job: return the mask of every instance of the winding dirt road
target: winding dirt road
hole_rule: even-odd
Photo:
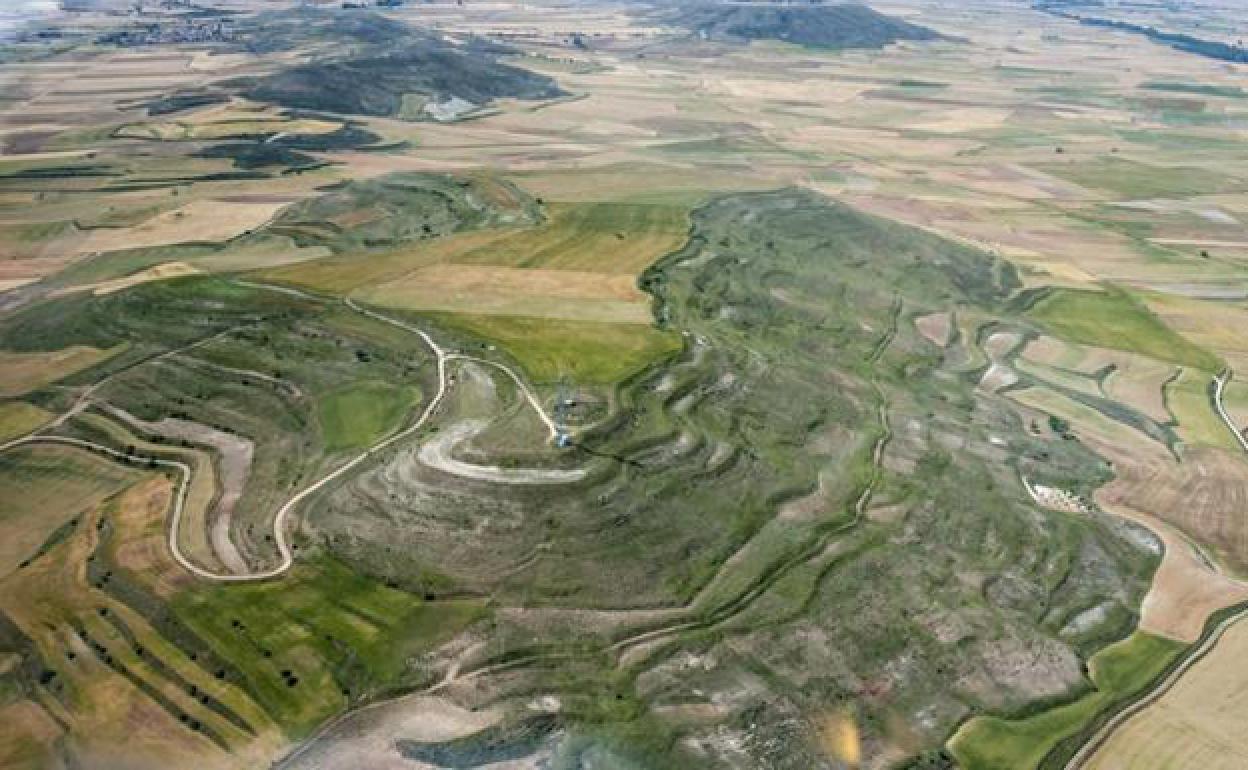
[[[180,477],[169,528],[168,543],[173,557],[184,569],[200,578],[221,582],[250,582],[278,578],[293,566],[294,555],[286,534],[287,522],[300,504],[371,457],[408,438],[423,428],[440,405],[448,390],[447,366],[450,361],[463,360],[498,368],[510,378],[547,427],[552,439],[560,434],[559,428],[532,391],[515,372],[505,365],[468,355],[447,351],[437,344],[428,333],[418,327],[364,308],[348,298],[344,303],[354,311],[418,335],[436,356],[438,390],[416,420],[406,428],[385,438],[289,498],[276,513],[273,523],[274,538],[280,557],[279,563],[271,569],[247,573],[220,573],[205,569],[191,561],[180,549],[179,535],[192,468],[179,461],[127,454],[98,443],[79,439],[35,433],[0,445],[0,452],[20,446],[42,443],[69,445],[97,452],[125,461],[132,461],[178,470]],[[41,430],[57,427],[87,407],[90,395],[102,382],[89,388],[70,410]],[[152,361],[183,351],[166,352]],[[283,289],[256,283],[261,288]],[[201,345],[202,340],[187,348]]]

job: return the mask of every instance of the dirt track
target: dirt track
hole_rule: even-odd
[[[98,443],[36,433],[0,445],[0,451],[23,445],[42,442],[67,444],[106,454],[117,459],[134,460],[177,470],[181,476],[171,518],[168,539],[169,547],[176,561],[185,569],[200,578],[222,582],[249,582],[281,577],[294,563],[293,553],[286,535],[286,523],[300,504],[374,455],[410,437],[424,427],[444,399],[448,388],[447,363],[453,360],[467,360],[497,368],[510,377],[546,426],[552,438],[559,434],[558,428],[534,394],[514,371],[502,364],[444,350],[424,331],[410,324],[369,310],[347,298],[346,305],[358,313],[418,335],[435,354],[439,388],[417,419],[406,428],[385,438],[294,495],[279,508],[273,520],[274,541],[280,556],[279,564],[271,569],[254,572],[217,573],[200,567],[184,555],[179,544],[179,534],[191,469],[181,462],[127,455]],[[86,406],[89,397],[104,381],[89,388],[71,410],[41,430],[57,427]],[[233,330],[229,330],[176,350],[168,351],[147,362],[161,360],[214,340]],[[247,284],[253,286],[315,299],[319,298],[294,290],[262,284]]]
[[[548,469],[505,468],[472,464],[455,458],[453,452],[455,446],[473,438],[488,426],[487,422],[480,420],[467,420],[458,423],[447,429],[421,447],[418,457],[423,464],[449,474],[480,481],[504,484],[554,484],[569,483],[581,480],[588,472],[584,469],[560,470]]]

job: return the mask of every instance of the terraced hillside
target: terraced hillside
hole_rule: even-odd
[[[140,478],[119,494],[106,476],[78,514],[0,585],[15,665],[6,676],[22,714],[57,718],[66,743],[28,739],[45,756],[93,757],[116,739],[93,725],[94,701],[116,690],[152,716],[132,751],[147,758],[194,750],[206,766],[231,766],[298,741],[347,705],[377,701],[293,755],[291,767],[358,746],[336,733],[385,724],[394,692],[427,687],[426,709],[475,708],[490,727],[469,740],[402,742],[405,754],[435,762],[577,751],[652,764],[724,764],[741,744],[749,762],[790,766],[830,761],[820,735],[794,725],[836,725],[846,699],[856,699],[860,741],[876,755],[900,758],[935,750],[955,723],[976,711],[1006,712],[1087,690],[1080,662],[1129,632],[1154,559],[1134,531],[1110,519],[1038,512],[1015,474],[1078,491],[1100,484],[1106,471],[1077,444],[1027,433],[1002,397],[978,391],[965,339],[935,345],[913,320],[947,312],[999,318],[1016,283],[1012,269],[985,254],[856,212],[805,191],[723,197],[695,211],[690,240],[643,274],[660,325],[682,334],[684,351],[611,389],[584,387],[572,398],[547,389],[535,405],[556,408],[573,447],[553,448],[526,389],[488,357],[433,364],[427,344],[396,317],[295,292],[196,277],[33,307],[7,326],[5,347],[128,346],[78,379],[89,390],[47,388],[31,397],[51,413],[74,407],[54,433],[116,449]],[[386,447],[304,506],[293,531],[296,566],[276,583],[219,587],[190,578],[165,547],[165,514],[186,479],[147,458],[181,462],[193,470],[177,540],[196,565],[238,573],[276,563],[272,513],[283,499],[408,422],[436,391],[446,364],[451,387],[420,439]],[[58,449],[107,469],[118,461],[74,446]],[[20,476],[35,474],[33,449],[9,456]],[[898,733],[895,718],[923,714],[927,728]],[[445,343],[472,340],[437,324],[428,327]]]
[[[1248,289],[1248,168],[1238,132],[1248,113],[1234,65],[1156,45],[1146,36],[1000,0],[889,3],[888,14],[843,4],[414,3],[313,10],[251,0],[148,4],[135,16],[121,0],[94,0],[10,36],[0,17],[0,768],[518,768],[992,770],[1234,765],[1248,750],[1233,715],[1248,673],[1238,656],[1248,604],[1248,340],[1241,332]],[[1222,8],[1109,3],[1099,15],[1233,45],[1243,27]]]
[[[682,331],[687,347],[680,360],[627,382],[616,395],[621,410],[577,433],[575,453],[551,457],[503,443],[522,416],[504,384],[483,371],[463,374],[464,389],[442,416],[460,466],[437,460],[426,445],[398,451],[332,495],[309,520],[333,554],[383,580],[437,573],[437,593],[490,596],[497,606],[493,622],[436,664],[456,676],[438,691],[473,708],[497,708],[527,723],[523,704],[540,692],[557,699],[561,727],[524,750],[557,753],[571,740],[630,755],[725,763],[749,719],[748,763],[802,767],[826,761],[818,737],[793,727],[833,719],[846,699],[867,695],[862,741],[896,759],[932,746],[969,711],[1018,709],[1037,699],[1073,697],[1086,688],[1079,661],[1130,630],[1153,560],[1121,523],[1102,517],[1038,516],[1017,479],[1017,471],[1085,491],[1103,480],[1104,468],[1074,444],[1027,434],[1004,400],[976,394],[957,345],[944,352],[919,335],[910,319],[935,311],[999,312],[1013,282],[1011,270],[979,253],[862,215],[803,192],[722,199],[696,212],[691,243],[645,273],[663,325]],[[928,732],[898,734],[892,716],[927,714]],[[413,751],[416,757],[453,756],[484,749],[473,743]],[[530,478],[486,479],[473,468],[533,468]],[[542,484],[538,469],[584,471]],[[490,419],[511,427],[490,434]]]

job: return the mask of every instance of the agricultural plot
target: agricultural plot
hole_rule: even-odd
[[[23,569],[0,581],[0,608],[32,641],[50,665],[39,686],[48,697],[68,699],[55,713],[63,717],[52,743],[66,730],[74,737],[77,755],[129,762],[167,761],[172,757],[194,756],[201,767],[252,767],[256,758],[271,755],[352,697],[363,697],[377,683],[392,686],[401,679],[407,659],[480,615],[480,606],[472,602],[430,604],[349,574],[330,562],[304,565],[291,582],[230,592],[188,582],[164,550],[162,521],[171,490],[169,483],[152,479],[136,486],[115,501],[85,515],[81,525]],[[110,715],[119,702],[143,716],[139,727],[122,727]],[[29,702],[36,710],[50,707],[42,697]]]
[[[1123,447],[1137,445],[1143,442],[1156,442],[1153,438],[1125,423],[1108,416],[1095,408],[1068,396],[1045,387],[1029,387],[1019,390],[1013,390],[1008,393],[1009,397],[1020,404],[1050,415],[1054,415],[1075,426],[1075,433],[1100,444],[1105,443]]]
[[[1214,447],[1232,452],[1238,451],[1240,446],[1213,407],[1212,382],[1204,373],[1185,368],[1179,375],[1167,384],[1164,391],[1167,405],[1177,422],[1179,435],[1190,445]]]
[[[483,249],[462,254],[454,261],[471,264],[586,271],[635,276],[666,253],[676,250],[688,235],[687,210],[679,206],[617,203],[592,204],[551,204],[548,208],[548,221],[540,226]]]
[[[1244,504],[1246,492],[1243,481],[1248,475],[1248,464],[1240,453],[1213,448],[1193,448],[1185,453],[1182,464],[1132,450],[1132,444],[1118,444],[1100,451],[1115,462],[1118,478],[1115,487],[1118,499],[1124,504],[1175,524],[1210,552],[1214,561],[1232,575],[1243,575],[1248,569],[1248,528],[1238,514]]]
[[[154,216],[131,227],[118,230],[102,229],[90,232],[77,248],[84,252],[104,252],[148,248],[188,242],[223,242],[260,228],[272,219],[284,205],[280,203],[239,203],[217,200],[202,200],[193,202]]]
[[[961,766],[971,770],[987,770],[997,768],[1035,768],[1062,741],[1087,728],[1098,713],[1115,703],[1121,703],[1140,693],[1156,679],[1183,649],[1182,644],[1164,638],[1138,632],[1127,639],[1098,653],[1087,663],[1092,692],[1066,705],[1046,710],[1035,716],[1014,720],[991,718],[973,720],[962,727],[949,742],[950,750]]]
[[[450,330],[464,332],[495,344],[513,357],[530,377],[540,383],[554,383],[561,380],[606,385],[624,380],[653,363],[669,357],[681,349],[681,341],[678,335],[637,323],[608,323],[580,320],[569,321],[536,317],[492,316],[469,314],[434,314],[430,318]]]
[[[1220,364],[1216,357],[1169,328],[1143,304],[1122,291],[1083,291],[1057,290],[1039,300],[1031,310],[1030,315],[1060,336],[1078,343],[1139,353],[1154,359],[1191,367],[1212,373],[1218,371]]]
[[[650,300],[636,287],[636,273],[663,254],[678,247],[687,237],[686,209],[674,206],[604,203],[588,205],[551,205],[547,222],[522,229],[497,230],[497,224],[524,221],[515,214],[503,214],[492,221],[468,221],[463,226],[488,228],[438,238],[367,257],[343,256],[269,272],[269,278],[321,291],[348,292],[360,300],[390,308],[426,314],[449,328],[489,340],[513,357],[536,381],[549,382],[564,378],[591,383],[616,382],[680,347],[675,337],[652,330]],[[336,198],[317,201],[283,215],[277,226],[286,232],[284,223],[311,217],[309,206],[347,208],[365,205],[373,193],[348,189]],[[494,188],[511,211],[523,212],[527,205],[512,187]],[[364,227],[380,213],[356,220]],[[468,187],[468,201],[482,194]],[[416,200],[413,210],[428,210]]]
[[[477,315],[519,316],[570,320],[649,324],[652,318],[649,300],[636,286],[636,278],[631,275],[605,275],[595,272],[450,264],[440,264],[414,271],[401,279],[355,293],[360,299],[383,306],[421,311],[461,312]]]
[[[1207,656],[1200,661],[1157,701],[1129,720],[1093,755],[1087,767],[1102,770],[1119,767],[1139,768],[1143,770],[1192,765],[1217,769],[1241,767],[1248,759],[1240,741],[1239,715],[1244,707],[1244,674],[1242,657],[1248,649],[1244,623],[1240,622],[1230,628]]]
[[[124,345],[103,349],[87,346],[74,346],[47,352],[20,352],[0,351],[0,397],[12,397],[26,394],[95,366],[118,354],[124,349]]]
[[[39,446],[13,450],[0,456],[0,478],[7,492],[0,507],[0,574],[8,574],[37,555],[40,550],[72,534],[78,527],[86,525],[77,518],[138,478],[134,473],[77,449]]]
[[[1234,371],[1248,371],[1248,347],[1238,329],[1242,319],[1242,310],[1235,302],[1202,302],[1186,297],[1171,295],[1150,295],[1147,300],[1151,309],[1171,327],[1189,339],[1207,349],[1218,351]]]
[[[153,30],[92,10],[0,53],[0,372],[0,433],[19,435],[81,405],[53,431],[193,466],[181,550],[211,569],[247,573],[278,564],[273,515],[282,503],[411,422],[447,386],[428,423],[308,496],[287,520],[295,567],[270,582],[219,586],[194,580],[168,553],[172,473],[49,446],[5,452],[0,501],[45,454],[48,517],[14,513],[25,566],[0,577],[0,719],[8,726],[0,757],[38,764],[65,746],[71,764],[262,767],[349,708],[385,700],[339,724],[295,763],[440,764],[577,761],[611,767],[944,766],[1058,765],[1111,706],[1133,698],[1217,608],[1236,601],[1245,564],[1245,461],[1210,407],[1206,384],[1225,365],[1236,371],[1227,406],[1241,420],[1248,164],[1235,129],[1248,115],[1234,68],[1131,36],[996,2],[888,9],[949,38],[860,51],[701,39],[622,6],[408,4],[395,9],[273,10],[230,0],[232,39],[181,46],[145,39]],[[1166,707],[1157,733],[1193,756],[1238,739],[1192,693]],[[1019,480],[1100,503],[1087,510],[1046,510]],[[1200,9],[1200,34],[1235,40],[1230,23]],[[1186,11],[1139,8],[1134,20],[1179,24]],[[445,380],[415,328],[452,353]],[[1179,711],[1210,723],[1185,746]],[[158,24],[201,24],[164,8],[144,10]],[[66,511],[80,524],[48,532]],[[546,419],[569,430],[557,447]],[[76,492],[55,470],[83,475]],[[437,694],[389,697],[436,684]]]
[[[1037,164],[1038,169],[1064,178],[1086,187],[1098,188],[1127,199],[1142,199],[1206,195],[1243,189],[1244,181],[1212,169],[1180,166],[1162,166],[1120,158],[1105,158],[1095,162]]]
[[[1153,583],[1140,608],[1139,630],[1190,644],[1199,640],[1210,617],[1221,610],[1248,599],[1248,585],[1221,571],[1202,547],[1177,528],[1156,516],[1122,505],[1122,487],[1114,485],[1098,491],[1095,502],[1105,510],[1147,528],[1161,542],[1162,562],[1153,578]]]

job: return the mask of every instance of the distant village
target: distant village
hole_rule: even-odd
[[[233,12],[197,6],[190,0],[162,0],[156,5],[161,11],[182,11],[171,20],[167,16],[159,21],[142,22],[135,26],[110,32],[99,38],[100,43],[129,47],[169,44],[233,43],[239,41],[239,33],[232,21]],[[401,7],[406,0],[342,0],[342,9],[392,8]],[[69,11],[96,10],[90,0],[62,0],[63,9]],[[130,16],[141,16],[149,11],[150,6],[136,3],[127,10]]]

